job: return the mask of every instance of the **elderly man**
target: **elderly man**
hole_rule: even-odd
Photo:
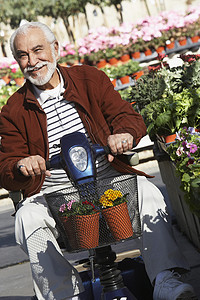
[[[12,52],[18,63],[26,79],[24,86],[11,96],[1,113],[0,131],[1,137],[0,174],[0,185],[9,190],[16,191],[21,190],[23,194],[23,199],[19,204],[15,219],[15,229],[16,241],[29,256],[35,292],[38,300],[80,299],[83,288],[78,272],[65,260],[56,240],[57,236],[55,222],[50,213],[45,199],[45,195],[57,189],[70,186],[71,182],[64,171],[46,171],[45,162],[60,150],[52,146],[58,144],[61,137],[66,134],[77,131],[83,132],[90,141],[104,145],[108,144],[113,153],[107,157],[101,157],[97,164],[98,179],[109,175],[116,176],[120,173],[137,173],[139,206],[142,230],[142,254],[148,275],[154,287],[154,299],[195,299],[193,289],[189,284],[183,283],[177,279],[177,271],[184,272],[189,269],[188,265],[177,246],[168,223],[164,199],[158,189],[147,180],[147,175],[132,168],[119,160],[120,154],[133,148],[146,133],[146,129],[142,117],[132,109],[131,105],[121,99],[119,93],[115,91],[108,77],[102,72],[93,67],[85,66],[77,66],[66,68],[57,65],[59,54],[58,43],[55,37],[48,27],[38,21],[25,24],[17,29],[12,36],[10,43]],[[151,220],[149,225],[146,219]]]

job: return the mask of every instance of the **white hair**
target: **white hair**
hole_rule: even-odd
[[[38,28],[42,30],[48,42],[51,44],[55,41],[56,41],[56,37],[55,36],[48,26],[40,22],[26,22],[26,23],[19,27],[12,35],[10,39],[10,46],[12,53],[14,57],[15,58],[16,58],[15,47],[14,48],[14,43],[16,36],[27,33],[29,29],[36,28]]]

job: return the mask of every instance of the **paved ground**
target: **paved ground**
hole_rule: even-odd
[[[10,216],[14,211],[11,200],[8,198],[0,199],[0,300],[29,300],[33,293],[30,268],[27,257],[15,243],[14,236],[14,218]],[[177,230],[176,226],[174,226],[174,232],[181,249],[190,263],[191,269],[191,273],[186,279],[186,281],[192,284],[195,290],[199,300],[200,300],[200,254],[184,235]],[[168,199],[165,187],[161,179],[157,162],[154,160],[140,165],[140,169],[156,176],[151,181],[158,186],[165,196],[167,203]],[[113,247],[114,250],[118,253],[134,249],[137,249],[137,245],[135,245],[135,241],[129,241]],[[83,252],[80,254],[69,254],[65,253],[66,258],[73,263],[80,258],[87,257],[87,252]]]

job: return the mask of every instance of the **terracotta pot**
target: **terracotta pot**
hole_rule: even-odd
[[[144,76],[144,71],[142,70],[135,72],[133,75],[136,80],[139,79],[143,74]]]
[[[110,65],[114,65],[118,64],[118,60],[114,57],[110,59],[109,58],[109,63]]]
[[[9,83],[11,79],[8,75],[3,76],[2,78],[5,82],[6,84],[10,84]]]
[[[186,45],[187,43],[187,39],[186,38],[184,39],[179,41],[179,45],[182,46]]]
[[[116,87],[116,85],[117,79],[114,79],[111,81],[114,87]]]
[[[156,49],[157,54],[158,53],[162,53],[165,49],[165,48],[161,46],[157,48]]]
[[[199,40],[199,36],[193,36],[195,37],[191,37],[191,41],[194,43],[197,43]]]
[[[97,68],[101,68],[105,67],[107,63],[105,59],[100,60],[97,64]]]
[[[130,79],[129,76],[124,76],[120,78],[120,80],[122,84],[126,84],[129,83]]]
[[[132,53],[131,56],[135,59],[136,59],[140,58],[141,54],[138,50],[137,52]]]
[[[163,137],[165,138],[165,142],[168,143],[174,142],[176,137],[176,134],[172,134],[168,136]]]
[[[130,60],[130,55],[126,54],[122,56],[121,56],[120,60],[123,62],[126,62]]]
[[[169,49],[173,49],[175,46],[175,42],[170,42],[172,43],[166,44],[166,47]]]
[[[103,215],[110,230],[113,236],[116,240],[120,240],[129,238],[133,235],[133,231],[131,222],[128,211],[127,204],[125,201],[124,203],[105,209],[102,210],[102,215]]]
[[[72,250],[87,249],[91,249],[97,247],[99,243],[99,214],[101,213],[94,213],[96,214],[88,215],[84,215],[80,216],[78,215],[67,217],[60,217],[61,220],[63,224],[68,241],[72,249]]]
[[[146,49],[148,50],[144,51],[145,56],[149,56],[152,55],[152,51],[150,49]]]
[[[24,77],[20,78],[15,78],[14,80],[18,86],[22,86],[24,82]]]

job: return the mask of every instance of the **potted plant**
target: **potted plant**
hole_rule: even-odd
[[[133,231],[131,222],[127,206],[127,200],[126,198],[128,194],[122,195],[121,191],[117,190],[109,189],[104,192],[104,194],[100,197],[99,201],[102,207],[101,206],[101,210],[103,217],[104,217],[115,240],[120,240],[129,238],[133,235]]]
[[[120,56],[119,52],[118,51],[117,47],[113,46],[115,47],[109,47],[104,50],[106,60],[107,60],[110,65],[114,65],[118,64]]]
[[[96,207],[92,202],[86,200],[79,202],[72,199],[72,200],[62,204],[59,209],[59,215],[67,236],[70,245],[73,250],[94,248],[98,246],[99,238],[99,215],[100,213]]]
[[[174,133],[184,126],[190,126],[195,127],[199,125],[200,121],[200,79],[199,81],[200,62],[190,55],[190,56],[180,56],[183,60],[187,57],[190,61],[183,61],[183,65],[175,68],[170,68],[161,61],[160,67],[150,71],[150,73],[139,78],[136,83],[132,88],[132,93],[131,91],[132,99],[129,101],[134,101],[136,102],[135,106],[141,113],[147,125],[147,131],[152,139],[154,140],[157,135],[168,135]]]
[[[8,85],[1,86],[0,93],[0,110],[2,106],[5,105],[9,97],[19,88],[16,84],[15,82],[12,82]]]
[[[184,193],[184,198],[189,206],[190,210],[194,213],[199,217],[200,217],[200,165],[200,133],[195,130],[196,129],[191,127],[187,128],[185,127],[180,130],[176,135],[176,139],[174,143],[170,144],[167,148],[167,152],[168,152],[172,161],[174,162],[175,166],[176,173],[180,179],[181,183],[180,187]]]
[[[24,76],[20,68],[12,68],[10,72],[10,76],[12,80],[13,79],[16,83],[17,85],[21,86],[24,82]]]

